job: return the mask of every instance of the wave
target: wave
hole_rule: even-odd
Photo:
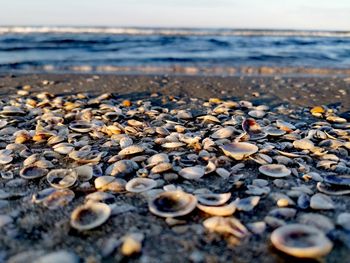
[[[210,29],[164,28],[153,28],[119,27],[53,27],[37,26],[33,27],[27,26],[0,26],[0,34],[34,34],[32,33],[41,34],[53,33],[60,34],[101,34],[124,35],[174,35],[188,36],[186,35],[205,36],[209,36],[213,35],[218,36],[287,36],[312,37],[343,37],[350,38],[350,31],[331,31],[287,30],[255,30],[233,29]]]

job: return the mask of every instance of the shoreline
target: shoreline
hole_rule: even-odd
[[[141,98],[144,94],[159,93],[160,95],[189,96],[205,99],[212,97],[245,99],[276,104],[284,104],[308,107],[338,103],[346,110],[350,110],[350,78],[342,76],[276,76],[267,76],[263,75],[253,76],[218,76],[151,74],[77,74],[10,74],[0,75],[0,95],[14,94],[22,85],[31,85],[36,90],[43,90],[59,94],[79,92],[83,92],[95,94],[109,92],[118,92],[120,96],[131,96],[131,98]]]

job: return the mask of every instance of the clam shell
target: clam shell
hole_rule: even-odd
[[[313,148],[314,148],[314,143],[310,140],[305,138],[305,139],[296,140],[293,142],[293,146],[298,149],[305,150],[309,150]]]
[[[85,204],[78,207],[72,212],[70,220],[70,225],[74,228],[80,231],[89,230],[97,227],[101,225],[107,221],[111,214],[111,208],[107,204],[96,202],[89,202]]]
[[[230,199],[231,195],[231,193],[229,192],[227,193],[216,194],[214,193],[200,194],[196,194],[197,199],[199,203],[204,205],[211,206],[219,206],[224,204]]]
[[[94,185],[96,189],[101,189],[107,185],[111,183],[115,180],[116,180],[116,178],[112,176],[99,176],[101,177],[97,177],[94,181]]]
[[[52,147],[54,151],[59,153],[62,154],[68,154],[74,150],[74,146],[72,144],[66,143],[60,143],[58,144],[57,144]]]
[[[182,216],[186,215],[190,213],[196,208],[197,202],[196,197],[192,195],[179,190],[175,191],[169,191],[161,193],[157,195],[150,199],[149,204],[149,209],[152,213],[161,217],[175,217]]]
[[[33,179],[40,178],[44,176],[48,173],[48,170],[40,167],[38,167],[34,165],[29,165],[31,166],[27,166],[20,170],[20,171],[19,175],[23,178],[29,180],[29,179]]]
[[[121,150],[118,154],[118,155],[123,156],[131,155],[139,153],[144,152],[145,149],[142,146],[138,145],[133,145],[129,146]]]
[[[249,232],[246,228],[239,220],[233,217],[225,217],[215,216],[207,219],[203,221],[203,224],[206,229],[211,232],[216,232],[220,234],[229,234],[240,239],[244,238],[249,235]]]
[[[206,213],[211,215],[218,216],[229,216],[233,214],[236,210],[236,207],[234,202],[231,203],[226,205],[220,206],[209,206],[205,205],[197,204],[197,208]]]
[[[157,186],[157,182],[155,180],[147,178],[133,178],[126,184],[125,189],[130,192],[137,193],[147,191]]]
[[[279,250],[285,253],[295,257],[302,258],[318,258],[327,255],[332,249],[333,245],[331,241],[327,238],[323,232],[314,227],[300,224],[290,224],[278,228],[272,233],[271,237],[271,241],[274,246]]]
[[[276,178],[280,178],[288,176],[291,174],[291,170],[290,170],[285,166],[281,164],[267,164],[269,165],[264,165],[259,167],[259,172],[267,176]]]
[[[73,151],[69,153],[69,157],[79,163],[97,163],[101,160],[102,154],[101,152],[95,151]]]
[[[74,131],[81,133],[85,133],[89,132],[93,129],[93,125],[89,122],[85,121],[74,121],[70,123],[69,128],[73,130]]]
[[[161,145],[164,148],[170,149],[177,148],[187,145],[185,143],[181,142],[168,142]]]
[[[205,173],[205,168],[201,166],[195,166],[193,167],[187,167],[182,169],[179,173],[180,176],[188,180],[197,180],[201,178]]]
[[[54,169],[49,172],[46,177],[49,184],[53,187],[57,189],[63,189],[68,188],[74,185],[77,180],[78,176],[75,170],[71,169]]]
[[[238,211],[243,211],[247,212],[253,210],[255,206],[257,206],[260,200],[260,197],[258,196],[251,196],[246,198],[240,199],[239,198],[234,201],[236,207]]]
[[[164,163],[160,163],[155,166],[151,169],[151,173],[155,174],[160,173],[161,173],[171,170],[173,166],[172,165],[171,163],[166,163],[166,162]]]
[[[230,126],[222,128],[221,128],[213,133],[211,136],[211,138],[216,139],[224,139],[229,138],[233,135],[234,131],[234,128]]]
[[[258,147],[256,145],[248,143],[240,142],[234,142],[236,143],[227,144],[220,147],[222,151],[223,151],[225,155],[230,157],[236,160],[242,160],[247,157],[257,152],[258,151]]]
[[[89,165],[81,165],[83,166],[75,167],[74,169],[77,174],[78,178],[78,180],[82,182],[89,181],[93,176],[93,168]]]
[[[158,153],[160,154],[156,154],[152,156],[147,159],[147,163],[150,165],[156,165],[160,163],[169,163],[170,161],[168,155],[164,153]]]

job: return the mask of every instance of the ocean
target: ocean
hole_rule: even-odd
[[[292,67],[346,69],[350,69],[350,32],[278,30],[245,30],[223,29],[192,29],[170,28],[127,28],[105,27],[0,27],[0,72],[22,72],[26,73],[45,72],[63,73],[70,72],[93,72],[146,71],[165,71],[170,68],[180,71],[184,68],[194,72],[198,69],[232,68],[247,67]]]

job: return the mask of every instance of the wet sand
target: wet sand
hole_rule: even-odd
[[[147,203],[143,198],[130,193],[117,196],[117,204],[122,206],[129,205],[130,209],[110,218],[107,223],[96,229],[82,233],[76,231],[69,226],[70,212],[78,205],[82,203],[83,196],[79,196],[65,209],[51,210],[31,204],[28,198],[10,200],[10,205],[0,209],[1,214],[9,213],[17,218],[15,228],[0,229],[0,261],[6,261],[9,257],[24,251],[44,250],[46,253],[60,249],[73,251],[87,262],[237,262],[294,262],[294,259],[276,251],[271,245],[268,234],[252,236],[249,240],[238,246],[231,245],[218,235],[206,235],[200,223],[203,214],[195,213],[188,218],[188,224],[169,227],[164,220],[149,213]],[[117,98],[134,100],[148,98],[156,92],[158,96],[151,99],[155,103],[172,106],[164,98],[171,96],[186,98],[198,98],[203,101],[211,97],[238,100],[249,100],[257,104],[263,104],[273,107],[283,104],[291,108],[308,107],[333,104],[340,107],[342,111],[348,111],[350,107],[350,79],[342,77],[314,77],[310,76],[280,77],[253,76],[237,77],[171,76],[157,75],[42,75],[0,76],[0,96],[4,98],[15,94],[24,85],[31,85],[34,91],[46,91],[56,94],[72,94],[80,92],[97,95],[106,92],[115,93]],[[142,253],[128,258],[121,255],[118,249],[104,256],[106,244],[117,240],[125,234],[135,231],[144,233],[145,237],[143,244]],[[349,237],[345,235],[343,242],[335,240],[335,248],[322,262],[350,262],[349,249]],[[260,221],[275,204],[265,200],[264,205],[251,212],[238,214],[239,219],[243,222]],[[232,191],[232,184],[227,181],[220,183],[216,178],[211,180],[198,183],[197,187],[204,187],[209,183],[217,184],[221,191]],[[350,211],[350,196],[334,197],[344,210]],[[29,183],[22,189],[29,189],[32,193],[42,188],[42,183]],[[321,213],[335,219],[336,212],[326,211]],[[251,173],[251,178],[257,178],[257,169],[245,171]],[[5,179],[0,179],[1,189],[5,189]]]

